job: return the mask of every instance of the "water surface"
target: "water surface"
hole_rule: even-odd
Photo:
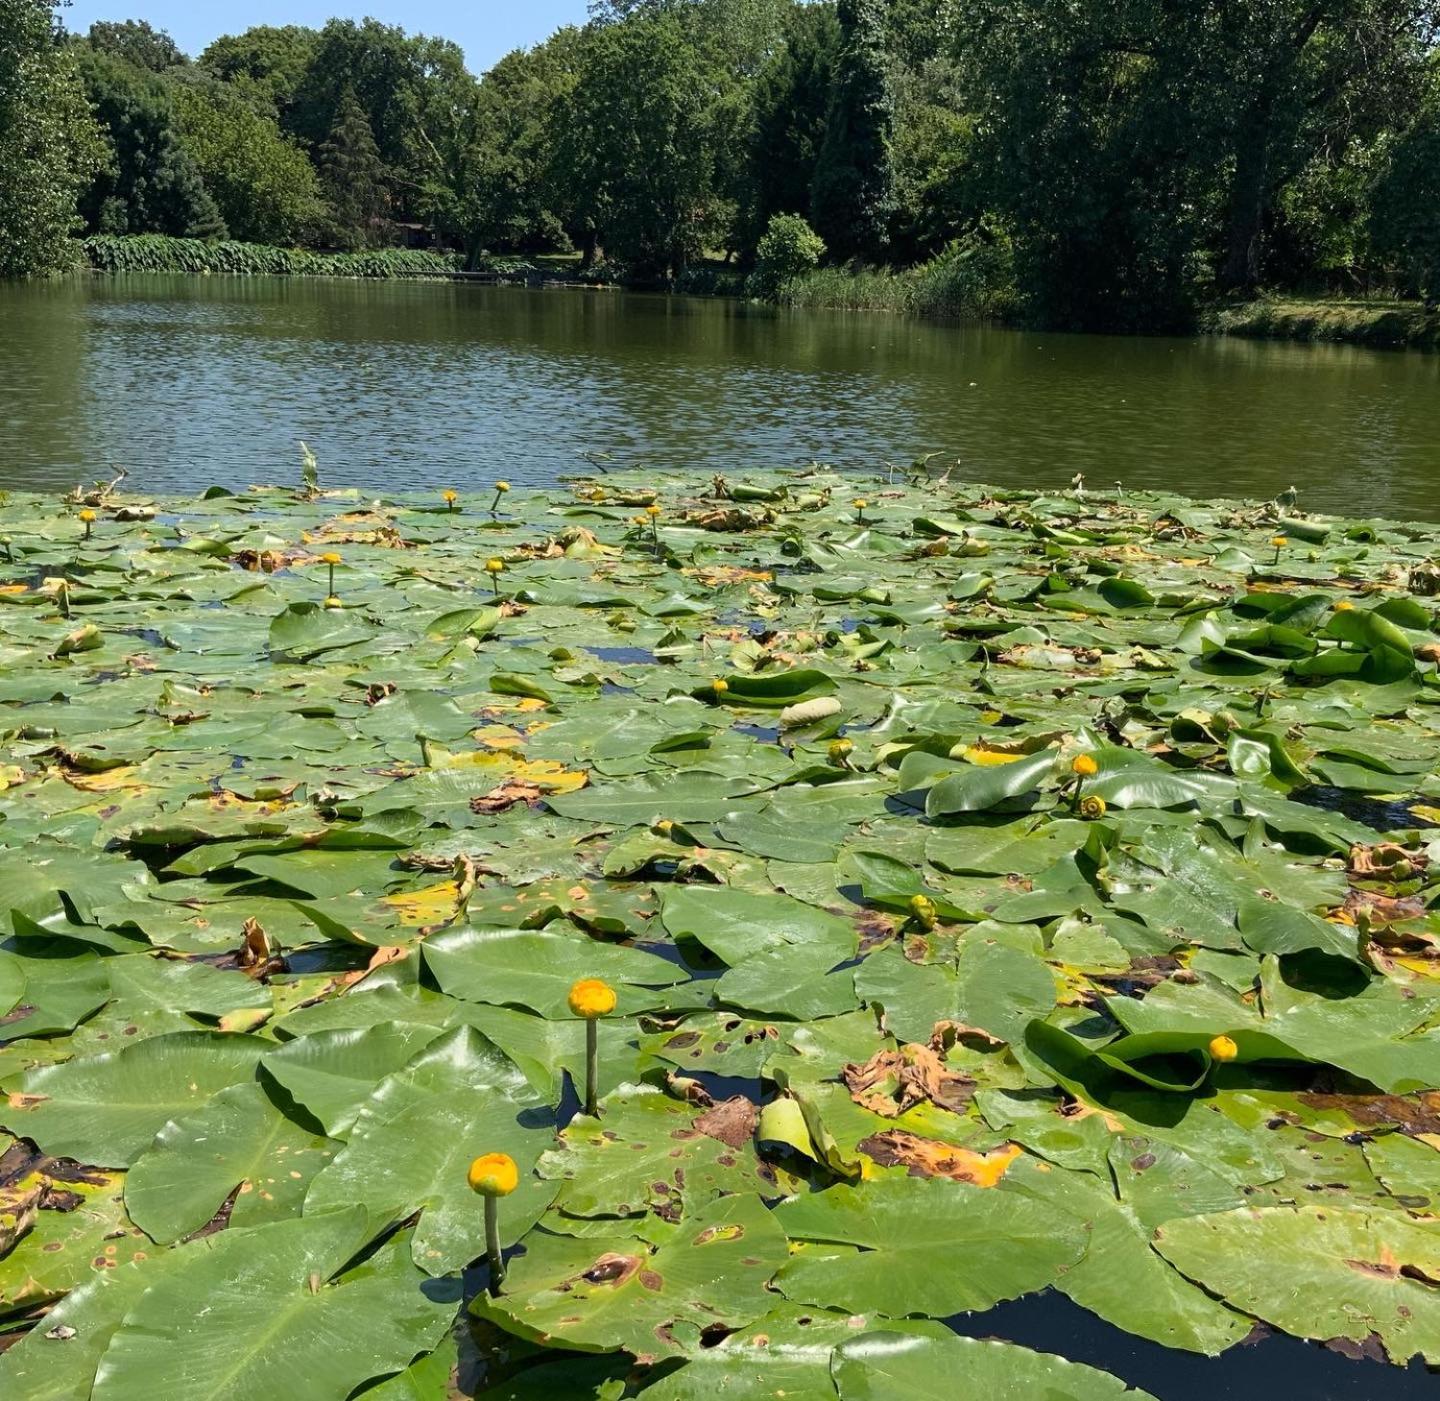
[[[1062,486],[1079,470],[1093,487],[1146,486],[1204,495],[1271,495],[1294,483],[1304,505],[1354,514],[1440,519],[1440,355],[1218,339],[1097,338],[928,323],[879,314],[792,312],[728,301],[439,283],[132,275],[0,288],[0,487],[54,489],[124,464],[141,490],[161,492],[294,479],[301,437],[319,454],[324,483],[378,489],[481,486],[497,477],[537,484],[582,466],[580,452],[612,452],[616,460],[739,474],[751,466],[799,466],[814,459],[860,468],[939,451],[970,479],[1017,485]]]

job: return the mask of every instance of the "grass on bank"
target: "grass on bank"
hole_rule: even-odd
[[[1440,349],[1440,311],[1426,310],[1420,303],[1397,300],[1283,297],[1267,297],[1219,310],[1206,319],[1204,329],[1221,334],[1276,339],[1348,342],[1384,348]]]

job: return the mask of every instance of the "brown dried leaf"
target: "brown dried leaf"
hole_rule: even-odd
[[[733,1148],[743,1147],[753,1139],[758,1121],[758,1109],[752,1101],[743,1096],[734,1096],[709,1109],[695,1120],[694,1126],[700,1132]]]
[[[962,1112],[973,1097],[976,1086],[972,1078],[948,1070],[934,1049],[911,1042],[897,1050],[881,1050],[862,1065],[850,1063],[843,1068],[842,1075],[854,1101],[882,1117],[895,1118],[921,1102],[929,1101],[957,1113]]]
[[[477,814],[491,814],[503,812],[520,803],[529,805],[539,801],[544,793],[538,784],[525,780],[511,779],[482,796],[470,800],[470,809]]]

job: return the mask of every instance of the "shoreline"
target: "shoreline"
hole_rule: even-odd
[[[381,249],[350,253],[321,253],[223,241],[215,243],[143,235],[139,238],[95,237],[80,244],[84,261],[75,270],[110,276],[167,273],[195,276],[266,276],[376,280],[445,281],[576,290],[666,291],[654,285],[586,280],[526,258],[495,257],[476,270],[463,268],[457,255],[410,249]],[[1208,308],[1200,313],[1193,335],[1351,345],[1377,350],[1440,351],[1440,310],[1428,311],[1419,302],[1262,296],[1246,302]],[[902,275],[880,272],[826,281],[838,295],[810,297],[802,294],[766,304],[795,310],[883,312],[923,320],[1013,326],[1004,318],[933,311],[907,304]],[[670,291],[674,295],[750,300],[733,291],[733,278],[718,279],[723,285],[706,286],[704,277]]]

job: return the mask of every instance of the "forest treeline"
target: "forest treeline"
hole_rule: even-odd
[[[917,267],[955,308],[1003,312],[1050,327],[1157,329],[1190,325],[1202,307],[1262,288],[1440,297],[1440,0],[594,0],[589,19],[472,76],[457,45],[370,21],[247,29],[191,57],[141,19],[67,35],[50,0],[0,0],[0,273],[31,274],[65,266],[78,234],[160,234],[345,251],[429,241],[468,256],[578,251],[581,262],[641,281],[686,280],[723,259],[769,296],[819,262],[841,269]]]

